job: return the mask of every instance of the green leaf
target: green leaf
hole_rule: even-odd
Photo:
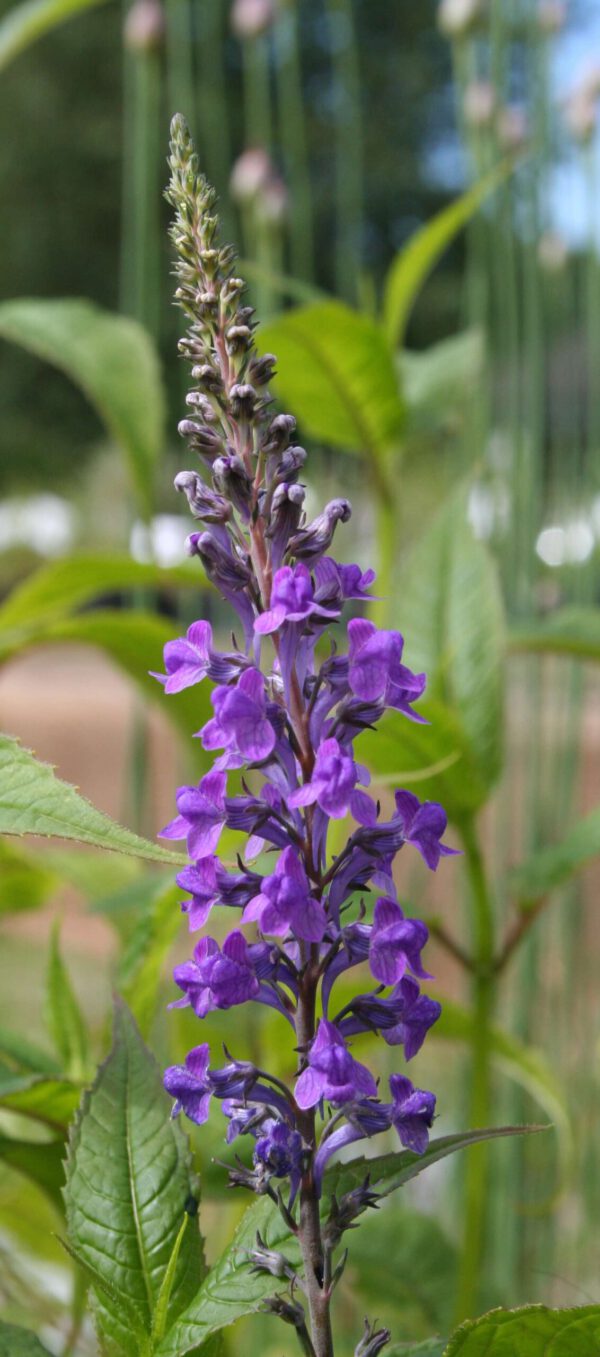
[[[600,661],[600,609],[570,607],[557,610],[544,620],[512,630],[507,638],[511,653],[543,653],[568,656],[594,662]]]
[[[417,1343],[404,1343],[391,1345],[393,1346],[387,1349],[387,1357],[444,1357],[445,1345],[445,1340],[433,1338]]]
[[[181,912],[177,905],[182,894],[177,887],[170,885],[165,889],[162,882],[154,882],[154,891],[140,917],[121,959],[119,970],[119,989],[131,1009],[143,1035],[146,1036],[161,998],[160,983],[165,963],[181,927]]]
[[[24,1075],[4,1073],[0,1076],[0,1106],[30,1118],[60,1132],[65,1132],[80,1100],[80,1087],[67,1079],[41,1075]]]
[[[371,771],[375,787],[384,786],[407,787],[426,799],[440,801],[452,821],[459,821],[465,815],[478,809],[485,801],[489,793],[487,781],[478,763],[458,714],[442,702],[427,698],[419,702],[418,710],[427,719],[427,726],[411,722],[397,712],[389,712],[375,730],[366,731],[360,735],[357,745],[360,759]]]
[[[87,1029],[82,1012],[60,952],[60,928],[57,920],[52,929],[48,959],[46,983],[46,1021],[55,1046],[61,1058],[65,1073],[75,1081],[82,1080],[88,1068],[89,1046]]]
[[[0,916],[36,909],[44,905],[57,887],[57,877],[45,864],[41,864],[21,851],[4,842],[0,842]]]
[[[411,310],[427,277],[451,243],[475,213],[486,197],[505,177],[510,167],[505,164],[499,166],[417,231],[399,253],[390,267],[384,284],[383,315],[384,329],[389,345],[393,348],[402,345]]]
[[[24,1072],[39,1074],[61,1074],[60,1066],[55,1057],[22,1035],[0,1025],[0,1059],[13,1066],[18,1074]]]
[[[600,1306],[593,1305],[565,1310],[553,1310],[541,1305],[534,1305],[511,1311],[496,1310],[474,1321],[468,1321],[457,1330],[446,1347],[443,1357],[590,1357],[600,1349]]]
[[[174,637],[176,628],[174,623],[146,613],[123,610],[98,610],[51,627],[44,639],[48,641],[72,641],[96,646],[113,659],[139,686],[145,698],[159,704],[163,714],[173,720],[187,740],[214,714],[210,699],[211,684],[206,682],[176,694],[166,695],[162,686],[149,672],[163,672],[163,646]],[[198,761],[207,769],[211,758],[202,748],[199,741],[192,741],[193,747]]]
[[[63,1213],[62,1186],[64,1180],[63,1163],[65,1146],[63,1137],[44,1142],[12,1138],[0,1133],[0,1159],[6,1164],[22,1173],[44,1191],[59,1213]]]
[[[298,1249],[274,1204],[262,1197],[246,1210],[230,1244],[209,1272],[194,1300],[164,1339],[157,1350],[156,1357],[186,1357],[219,1330],[258,1310],[266,1297],[282,1288],[273,1276],[250,1273],[247,1258],[256,1241],[258,1231],[269,1248],[285,1250],[286,1256],[294,1263],[299,1261]]]
[[[387,1196],[421,1173],[431,1165],[458,1151],[479,1143],[494,1139],[534,1133],[547,1129],[540,1126],[511,1126],[478,1130],[448,1135],[431,1141],[424,1154],[418,1155],[406,1150],[372,1158],[362,1157],[332,1167],[326,1177],[326,1190],[338,1197],[360,1185],[368,1175],[372,1188],[382,1196]]]
[[[430,697],[442,701],[458,719],[482,783],[489,789],[501,768],[503,700],[502,664],[504,648],[503,610],[496,567],[484,546],[475,539],[466,520],[464,492],[449,501],[420,540],[403,571],[399,585],[399,595],[402,599],[401,627],[406,636],[405,662],[414,670],[427,672]]]
[[[186,1209],[195,1194],[188,1143],[178,1124],[169,1117],[170,1101],[163,1089],[161,1073],[124,1005],[118,1002],[115,1011],[113,1050],[100,1068],[91,1091],[86,1093],[71,1137],[67,1165],[67,1214],[70,1243],[115,1292],[126,1294],[140,1314],[148,1332]],[[195,1225],[186,1230],[181,1246],[167,1312],[169,1326],[191,1301],[205,1272],[199,1232]],[[105,1296],[98,1300],[98,1324],[101,1337],[127,1354],[127,1338],[114,1307]]]
[[[0,70],[4,69],[14,58],[45,34],[64,21],[104,1],[105,0],[25,0],[20,4],[16,5],[0,20]]]
[[[0,1357],[50,1357],[48,1349],[43,1346],[39,1340],[33,1333],[18,1326],[6,1323],[0,1320]]]
[[[531,908],[551,892],[567,882],[600,854],[600,806],[575,823],[559,843],[546,846],[538,850],[509,874],[508,883],[511,892],[524,909]]]
[[[189,567],[166,568],[139,563],[126,556],[74,556],[46,564],[30,574],[24,582],[16,587],[0,606],[0,655],[6,657],[33,641],[37,642],[52,625],[62,622],[76,611],[104,595],[118,592],[129,593],[141,590],[173,591],[180,588],[210,589],[200,572]]]
[[[469,408],[482,380],[484,352],[484,339],[480,330],[471,329],[431,345],[423,351],[402,351],[398,357],[399,368],[410,431],[430,426],[447,425],[450,419],[454,423]]]
[[[378,458],[397,443],[402,434],[404,414],[392,361],[380,326],[337,300],[291,310],[260,329],[259,335],[261,351],[277,353],[277,374],[275,388],[283,404],[294,411],[308,434],[333,446]]]
[[[80,1269],[88,1284],[94,1288],[95,1295],[106,1300],[114,1311],[115,1318],[123,1331],[136,1338],[136,1357],[147,1357],[150,1341],[147,1329],[140,1311],[126,1292],[117,1290],[96,1267],[89,1263],[80,1251],[72,1246],[68,1241],[59,1236],[59,1242]],[[129,1344],[123,1357],[129,1357],[131,1350]],[[110,1353],[114,1352],[111,1340]],[[103,1352],[108,1351],[103,1346]]]
[[[395,1334],[410,1333],[416,1335],[449,1329],[457,1268],[457,1251],[433,1216],[405,1208],[397,1202],[375,1212],[369,1212],[361,1218],[360,1227],[352,1236],[348,1269],[344,1277],[345,1286],[350,1288],[354,1298],[359,1295],[366,1312],[373,1314]]]
[[[25,750],[11,737],[0,734],[0,834],[21,836],[27,834],[72,839],[98,847],[160,862],[182,863],[186,859],[146,840],[119,825],[80,796],[74,787],[58,779],[49,765],[38,762],[30,751]]]
[[[153,502],[153,485],[156,462],[163,445],[165,418],[165,402],[161,368],[152,339],[138,323],[131,319],[112,314],[83,299],[52,300],[23,298],[0,304],[0,336],[19,345],[63,371],[86,395],[128,460],[131,477],[142,511],[149,515]]]

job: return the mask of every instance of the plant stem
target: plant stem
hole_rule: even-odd
[[[399,536],[399,508],[390,478],[383,474],[375,458],[371,456],[369,460],[377,494],[377,513],[376,528],[379,552],[376,585],[378,598],[373,604],[370,614],[377,625],[384,625],[389,621],[394,592],[393,588],[394,568],[396,562]]]
[[[473,1128],[483,1128],[489,1123],[491,1086],[490,1067],[491,1039],[490,1032],[495,1000],[493,907],[474,821],[470,818],[461,824],[461,833],[470,888],[472,951],[475,963],[472,985],[473,1031],[468,1124]],[[485,1238],[487,1179],[487,1163],[484,1146],[473,1147],[468,1157],[465,1177],[463,1241],[457,1288],[456,1311],[457,1322],[473,1315],[477,1303],[478,1287]]]
[[[299,1241],[303,1260],[306,1290],[310,1319],[312,1341],[316,1357],[333,1357],[333,1341],[330,1316],[330,1295],[324,1287],[324,1255],[321,1234],[319,1204],[312,1171],[312,1161],[316,1145],[315,1113],[312,1109],[302,1114],[299,1125],[302,1134],[311,1151],[309,1163],[302,1182],[300,1197]],[[305,970],[304,980],[299,997],[296,1022],[299,1049],[308,1047],[314,1036],[315,1024],[316,991],[318,982],[318,946],[310,949],[314,954]]]

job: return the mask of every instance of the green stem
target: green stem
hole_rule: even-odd
[[[490,1120],[491,1088],[491,1027],[495,1002],[494,955],[494,928],[493,907],[475,823],[471,818],[460,826],[469,883],[472,943],[471,949],[475,964],[472,986],[473,1030],[471,1058],[468,1125],[474,1129],[486,1127]],[[466,1164],[463,1239],[457,1286],[456,1315],[457,1322],[474,1315],[476,1309],[486,1227],[487,1165],[485,1147],[479,1145],[470,1151]]]
[[[399,508],[394,491],[387,478],[382,475],[378,478],[377,491],[377,525],[378,563],[376,583],[376,590],[379,597],[372,606],[371,615],[377,625],[382,626],[389,622],[394,593],[393,584],[399,537]]]
[[[336,228],[335,259],[334,263],[337,295],[349,301],[357,301],[357,280],[361,264],[361,239],[364,204],[363,199],[363,133],[361,107],[361,78],[355,16],[352,0],[327,0],[326,7],[332,32],[332,62],[336,96],[335,134],[335,171]],[[343,26],[347,40],[339,30]]]
[[[299,18],[297,6],[293,4],[281,14],[275,26],[276,72],[280,137],[285,158],[292,203],[290,226],[290,254],[291,270],[295,277],[312,279],[314,275],[313,211],[307,124],[303,88],[300,47],[298,30]]]

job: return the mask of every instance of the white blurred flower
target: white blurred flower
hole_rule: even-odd
[[[124,40],[126,45],[130,50],[138,52],[147,52],[157,50],[163,43],[166,28],[164,11],[160,0],[134,0],[127,13],[124,26]]]
[[[478,80],[471,82],[466,86],[463,97],[463,108],[466,121],[471,126],[479,128],[489,127],[492,121],[496,104],[496,93],[493,85],[489,81]]]
[[[481,16],[482,10],[481,0],[441,0],[437,16],[440,30],[450,37],[459,37],[467,33],[477,22]]]
[[[541,530],[536,542],[536,553],[545,564],[551,567],[557,567],[567,564],[582,564],[588,560],[594,548],[594,535],[591,525],[585,517],[576,517],[565,525],[553,525]]]
[[[556,232],[548,231],[541,236],[538,245],[538,257],[541,267],[549,273],[560,273],[566,264],[568,259],[568,248],[564,239]]]
[[[242,153],[235,162],[232,169],[230,179],[230,191],[233,201],[241,205],[247,204],[256,198],[258,194],[262,192],[274,176],[274,168],[268,152],[263,148],[258,146],[249,148]]]
[[[275,174],[267,183],[258,196],[256,202],[256,208],[257,216],[264,222],[270,225],[277,226],[281,225],[287,217],[289,206],[289,195],[284,181]]]
[[[506,151],[513,152],[521,149],[527,141],[528,131],[527,117],[524,109],[517,105],[507,105],[499,110],[497,121],[497,131],[500,144]]]
[[[68,552],[74,542],[76,526],[76,513],[74,507],[66,500],[51,493],[35,495],[27,499],[13,499],[0,505],[0,551],[17,546],[29,547],[43,557],[58,557]]]
[[[153,562],[165,568],[183,563],[185,556],[185,543],[188,532],[189,524],[182,516],[170,514],[160,514],[153,517],[149,525],[137,520],[132,526],[130,536],[130,553],[135,560],[145,564]]]
[[[276,17],[277,7],[275,0],[234,0],[230,14],[230,23],[232,31],[237,38],[244,40],[258,36],[269,28]]]

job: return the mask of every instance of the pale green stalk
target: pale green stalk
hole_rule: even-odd
[[[291,200],[290,237],[290,265],[294,277],[310,280],[314,277],[313,207],[307,120],[305,114],[299,34],[299,0],[288,0],[275,25],[274,34],[276,56],[275,69],[277,84],[277,105],[280,140],[286,164]]]
[[[336,97],[334,138],[335,234],[334,269],[337,295],[349,301],[356,301],[358,275],[361,268],[361,243],[364,208],[364,187],[362,97],[359,55],[353,0],[325,0],[333,37],[331,58],[333,79]],[[346,31],[346,42],[341,42],[334,31],[340,19]]]

